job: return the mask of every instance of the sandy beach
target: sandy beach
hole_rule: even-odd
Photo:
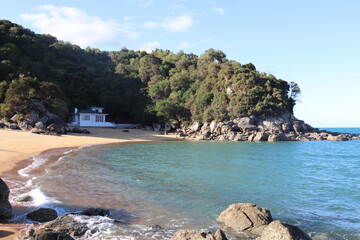
[[[157,133],[152,131],[134,130],[132,129],[128,132],[124,132],[120,129],[92,128],[87,128],[92,134],[76,134],[72,133],[67,135],[58,136],[40,135],[24,131],[16,130],[0,129],[0,177],[2,177],[3,173],[12,170],[18,163],[35,155],[50,149],[79,147],[88,145],[92,145],[116,143],[123,143],[140,142],[173,140],[176,139],[176,135],[160,135]],[[16,224],[0,224],[0,239],[14,239],[21,226],[17,226]]]

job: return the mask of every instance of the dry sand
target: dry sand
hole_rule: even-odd
[[[67,135],[57,136],[41,135],[19,130],[0,129],[0,178],[3,173],[12,169],[21,161],[35,155],[43,152],[47,150],[56,148],[77,147],[91,145],[115,143],[125,143],[136,142],[157,141],[172,140],[176,139],[176,135],[159,135],[152,131],[134,130],[129,130],[129,132],[124,132],[120,129],[88,128],[88,130],[93,134],[76,134],[72,133]],[[0,224],[0,239],[14,239],[20,227],[13,224]]]

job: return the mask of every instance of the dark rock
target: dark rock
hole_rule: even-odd
[[[269,210],[265,209],[266,208],[261,208],[254,204],[246,203],[239,203],[231,205],[218,216],[218,221],[224,224],[224,225],[233,229],[236,231],[244,232],[248,232],[252,234],[259,235],[264,228],[272,221],[272,217]]]
[[[16,123],[10,123],[9,126],[10,129],[15,130],[16,130],[20,129]]]
[[[66,216],[61,216],[52,221],[49,222],[41,226],[41,228],[46,229],[51,229],[57,232],[60,232],[68,234],[74,237],[79,237],[84,235],[89,229],[86,224],[85,222],[81,221],[81,222],[76,220],[74,215],[64,215]]]
[[[6,125],[6,124],[0,121],[0,128],[4,128]]]
[[[122,130],[122,132],[129,132],[129,130],[125,129],[126,130]]]
[[[153,123],[153,130],[158,132],[159,131],[161,130],[161,125],[157,123]]]
[[[81,212],[82,215],[93,216],[110,216],[110,211],[106,209],[96,208],[89,208]]]
[[[40,222],[48,222],[53,220],[57,218],[57,213],[54,209],[46,208],[41,208],[39,209],[34,211],[27,214],[26,217],[30,220]]]
[[[17,199],[18,202],[28,202],[33,201],[33,197],[26,195],[28,196],[22,196]]]
[[[286,240],[311,240],[311,238],[304,232],[299,228],[295,226],[279,221],[273,221],[263,229],[263,230],[260,237],[256,238],[256,240],[273,240],[277,239]]]
[[[9,196],[10,190],[4,181],[0,178],[0,219],[10,219],[12,216],[12,210],[11,205],[9,201]]]
[[[39,229],[34,232],[33,240],[72,240],[75,239],[68,234],[60,232],[55,231],[51,229]]]

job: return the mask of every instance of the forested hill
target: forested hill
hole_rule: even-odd
[[[64,118],[74,107],[85,108],[95,105],[103,106],[110,115],[110,120],[118,122],[193,121],[225,120],[238,117],[253,115],[259,117],[276,116],[286,112],[292,112],[295,102],[294,98],[300,90],[297,85],[278,79],[272,75],[258,72],[253,64],[243,64],[227,59],[223,52],[211,49],[199,56],[182,52],[174,53],[168,50],[156,50],[149,54],[143,51],[135,51],[124,48],[115,52],[106,52],[90,48],[82,49],[78,46],[58,40],[51,35],[40,35],[6,20],[0,20],[0,101],[1,107],[0,118],[11,118],[14,114],[25,115],[29,110],[28,102],[32,100],[41,101],[51,111]]]

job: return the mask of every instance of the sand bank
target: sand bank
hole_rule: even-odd
[[[0,177],[2,177],[3,173],[9,171],[15,167],[17,163],[50,149],[59,148],[67,148],[101,144],[118,143],[144,142],[151,141],[159,141],[172,140],[176,139],[176,135],[160,135],[153,131],[133,130],[132,129],[128,132],[124,132],[120,129],[88,128],[88,130],[93,134],[79,134],[71,133],[67,135],[57,136],[41,135],[19,130],[0,129]],[[0,224],[0,239],[14,239],[17,233],[21,227],[13,224]]]

